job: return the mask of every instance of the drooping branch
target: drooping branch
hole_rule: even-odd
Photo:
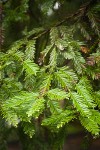
[[[47,33],[51,30],[52,27],[57,27],[65,23],[69,20],[71,21],[72,19],[74,22],[78,22],[76,21],[79,20],[83,17],[85,17],[88,11],[88,8],[89,10],[91,6],[95,4],[97,4],[95,3],[99,1],[97,0],[91,0],[89,1],[80,7],[77,12],[74,13],[70,15],[65,17],[62,21],[58,22],[47,29],[44,29],[41,33],[41,31],[38,33],[39,34],[34,37],[33,38],[33,39],[37,39],[43,35]],[[32,34],[31,36],[33,36]]]

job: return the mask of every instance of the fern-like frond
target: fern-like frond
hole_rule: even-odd
[[[39,66],[30,60],[28,59],[24,61],[23,64],[23,68],[26,72],[27,75],[36,75],[39,70]]]
[[[87,75],[93,79],[93,80],[97,80],[100,79],[100,71],[99,67],[94,67],[90,66],[88,67],[87,67],[85,71]]]
[[[34,36],[35,34],[39,34],[40,32],[40,35],[43,30],[44,32],[44,28],[42,27],[37,27],[39,28],[34,28],[30,31],[26,33],[25,34],[28,39],[30,36]]]
[[[17,51],[21,48],[22,48],[23,44],[24,46],[27,41],[25,40],[27,39],[23,39],[23,40],[16,41],[8,51],[8,53],[13,53]]]
[[[73,29],[74,29],[72,24],[69,29],[69,26],[66,26],[62,25],[58,27],[60,36],[63,40],[67,42],[73,39]]]
[[[49,64],[51,68],[55,68],[57,64],[57,52],[55,47],[50,54]]]
[[[46,46],[46,47],[41,53],[43,56],[43,60],[47,55],[52,49],[53,48],[53,44]]]
[[[47,106],[49,109],[51,114],[56,114],[61,112],[62,110],[60,104],[58,100],[54,101],[56,100],[47,99]]]
[[[94,99],[100,110],[100,91],[98,91],[94,93]]]
[[[57,40],[58,38],[59,40],[59,33],[57,27],[53,27],[50,31],[50,35],[51,43],[54,44]]]
[[[54,100],[59,100],[68,99],[68,94],[64,91],[60,89],[56,88],[57,89],[52,89],[47,92],[47,95],[49,99]]]
[[[94,91],[93,90],[90,80],[88,80],[86,76],[82,76],[84,77],[80,78],[79,83],[81,85],[85,87],[86,87],[86,88],[90,93]]]
[[[64,49],[68,47],[68,41],[66,40],[60,39],[56,39],[56,40],[55,44],[60,51],[60,52],[63,51],[64,51]]]
[[[19,93],[15,96],[11,98],[10,98],[6,101],[3,103],[2,108],[4,118],[8,121],[12,122],[11,123],[16,126],[17,125],[19,121],[18,120],[29,122],[31,118],[31,117],[28,116],[27,113],[29,110],[33,103],[35,103],[36,99],[38,99],[39,95],[38,93],[28,92],[21,92]],[[14,118],[14,114],[16,116],[15,119],[16,117],[16,122],[15,122]],[[40,109],[38,107],[37,114],[39,114],[38,110]],[[12,120],[10,121],[10,119],[11,117]],[[7,113],[9,112],[11,111],[11,113]],[[14,121],[15,123],[13,123]]]
[[[61,67],[63,68],[58,69],[58,71],[54,73],[55,79],[56,80],[57,80],[59,86],[63,87],[64,88],[68,88],[68,89],[72,88],[75,83],[76,83],[77,79],[77,77],[74,72],[66,67]]]
[[[80,81],[76,86],[76,87],[78,94],[82,96],[83,100],[87,105],[88,107],[93,108],[96,106],[94,102],[93,96],[91,95],[92,91],[91,85],[89,84],[88,80],[83,79],[81,80]],[[86,82],[85,83],[85,81],[86,81]],[[86,85],[86,83],[87,83],[87,84]]]
[[[87,91],[85,87],[78,84],[76,86],[77,91],[82,97],[88,106],[88,107],[93,108],[96,106],[94,102],[93,98],[89,92],[88,93],[88,89]]]
[[[67,41],[66,44],[67,45],[62,45],[63,48],[65,48],[65,50],[61,52],[61,55],[66,59],[72,60],[73,65],[77,73],[80,73],[78,74],[82,73],[83,65],[85,64],[85,60],[81,54],[80,49],[81,45],[83,45],[83,43],[76,41],[73,40],[73,39],[71,41]]]
[[[96,123],[98,122],[96,122],[90,118],[81,116],[79,118],[81,123],[84,127],[85,128],[94,135],[97,136],[98,136],[100,132],[99,125]]]
[[[63,126],[67,123],[71,121],[71,120],[75,118],[74,113],[74,111],[68,110],[64,110],[66,111],[62,111],[62,112],[51,116],[51,117],[44,120],[43,121],[42,125],[43,125],[50,127],[54,132],[56,128],[56,130],[57,130]]]
[[[33,91],[36,83],[36,77],[33,75],[29,75],[31,76],[26,76],[24,80],[25,81],[24,88],[29,91]]]
[[[16,113],[17,112],[15,112],[12,110],[6,107],[3,107],[3,116],[9,124],[15,126],[16,128],[19,122],[19,119]]]
[[[86,103],[85,101],[84,103],[83,97],[78,94],[75,92],[71,92],[70,95],[73,102],[73,104],[77,111],[81,113],[82,116],[87,116],[91,115],[91,112]]]
[[[35,133],[35,128],[33,123],[28,123],[30,122],[26,123],[28,122],[22,122],[21,125],[23,128],[24,133],[28,135],[29,135],[30,138],[32,138],[32,137]]]
[[[65,73],[67,78],[71,81],[76,83],[78,81],[78,77],[76,73],[71,69],[68,67],[65,66],[57,69],[60,69],[58,70]]]
[[[3,81],[1,82],[3,82],[0,88],[0,99],[2,102],[7,99],[9,98],[7,97],[12,97],[23,89],[23,87],[22,83],[17,81],[12,77],[13,78],[7,78],[3,79]]]
[[[90,56],[90,58],[92,58],[95,62],[96,65],[97,63],[97,66],[100,66],[100,46],[99,48],[98,46],[97,51],[96,53],[92,53]]]
[[[95,13],[94,15],[94,13],[91,9],[87,14],[88,17],[90,22],[91,22],[91,25],[94,30],[99,37],[100,37],[100,32],[99,27],[100,27],[98,22],[97,22],[95,18],[97,17]]]
[[[50,74],[44,77],[40,86],[40,90],[41,94],[49,90],[50,88],[52,79],[52,75]]]
[[[35,49],[35,41],[33,40],[31,40],[27,43],[25,53],[26,59],[34,60],[32,59],[34,59]]]
[[[81,54],[80,52],[76,51],[75,52],[75,57],[73,58],[73,62],[75,69],[79,75],[80,74],[84,71],[83,70],[85,62],[85,60]]]
[[[69,81],[66,77],[66,74],[63,73],[59,71],[60,72],[55,72],[54,76],[55,74],[55,79],[56,79],[58,83],[57,82],[58,86],[62,87],[66,89],[67,88],[71,88],[72,86]]]
[[[36,101],[32,104],[31,105],[31,106],[27,112],[28,117],[32,117],[32,116],[36,118],[38,118],[38,117],[43,111],[45,107],[43,106],[45,106],[44,103],[45,102],[44,98],[38,98],[40,99],[36,99]]]
[[[11,98],[8,99],[10,100],[5,101],[3,105],[3,108],[7,108],[5,107],[13,109],[17,107],[18,107],[24,103],[25,105],[25,103],[29,103],[30,101],[34,101],[34,99],[38,98],[39,94],[38,93],[28,92],[23,92],[25,91],[18,93],[17,95]]]
[[[24,58],[24,53],[20,51],[16,51],[18,52],[15,52],[11,53],[13,52],[9,53],[8,54],[9,57],[8,58],[10,57],[12,60],[16,60],[20,62],[22,62]]]
[[[92,114],[90,117],[90,119],[94,120],[94,122],[96,122],[100,127],[100,112],[97,110],[93,110],[95,109],[91,110]]]

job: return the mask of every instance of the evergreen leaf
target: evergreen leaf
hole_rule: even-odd
[[[95,18],[96,16],[95,15],[97,14],[93,14],[95,13],[90,10],[87,14],[88,17],[90,22],[91,22],[91,25],[92,27],[99,37],[100,37],[100,34],[99,25],[96,20]]]
[[[5,118],[8,120],[9,118],[13,119],[11,120],[11,124],[15,125],[16,126],[19,122],[19,118],[22,122],[23,121],[29,122],[31,118],[26,115],[26,114],[30,107],[35,101],[38,97],[39,95],[38,93],[28,92],[23,91],[23,92],[18,93],[17,95],[13,97],[8,99],[8,100],[3,103],[2,109],[4,117]],[[14,118],[16,118],[16,122],[15,122]],[[7,113],[10,112],[11,111],[11,113]],[[14,121],[15,123],[13,123]],[[7,112],[6,111],[7,109]],[[14,117],[15,116],[17,117]]]
[[[51,43],[54,44],[59,37],[59,33],[57,27],[53,27],[50,31],[50,35]]]
[[[87,80],[82,80],[84,79],[80,80],[80,81],[76,86],[76,87],[78,94],[80,94],[82,97],[84,102],[86,102],[87,106],[91,108],[94,108],[96,106],[94,102],[94,100],[91,94],[92,91],[90,91],[91,89],[90,83],[89,85]],[[86,82],[85,83],[85,81],[86,81]],[[86,83],[87,83],[87,84],[86,85]]]
[[[62,100],[68,98],[68,94],[64,91],[60,89],[56,88],[57,89],[52,89],[47,92],[47,95],[49,99],[54,100]]]
[[[46,46],[46,47],[41,53],[43,54],[43,58],[45,58],[49,52],[50,52],[53,47],[52,43],[51,45]]]
[[[24,61],[23,64],[23,69],[25,70],[27,75],[36,75],[39,70],[39,69],[38,65],[31,61],[31,60],[28,59]]]
[[[27,112],[26,112],[29,118],[31,116],[32,118],[32,116],[36,118],[40,117],[39,116],[43,111],[45,107],[43,106],[45,106],[44,103],[46,101],[42,98],[38,98],[40,99],[36,99],[36,101],[32,104],[31,105],[31,106]]]
[[[99,108],[100,108],[100,91],[98,91],[94,93],[94,99]]]
[[[74,85],[78,79],[77,76],[73,71],[66,67],[61,67],[63,68],[58,69],[58,71],[54,73],[55,77],[55,78],[57,81],[59,86],[63,87],[64,88],[68,88],[69,89],[73,87],[73,83]]]
[[[16,113],[17,112],[12,111],[14,110],[9,109],[6,107],[4,108],[3,109],[3,116],[9,124],[14,126],[17,127],[19,122],[19,119]],[[7,111],[7,112],[6,113],[6,111]]]
[[[71,98],[73,102],[73,104],[77,111],[80,112],[81,115],[84,116],[90,116],[91,114],[91,112],[86,103],[86,102],[83,101],[83,97],[78,94],[75,92],[71,92],[70,96],[71,94]]]
[[[30,40],[26,46],[25,55],[26,55],[26,59],[34,60],[32,59],[34,59],[35,49],[35,41],[34,40]]]
[[[93,120],[89,118],[86,118],[82,116],[79,117],[79,118],[81,122],[81,123],[84,127],[85,128],[94,135],[97,136],[99,135],[100,130],[98,125],[97,122],[96,122]]]
[[[52,79],[52,75],[50,73],[49,75],[47,74],[43,79],[41,85],[40,86],[40,90],[41,94],[43,94],[50,89]]]
[[[55,47],[50,54],[50,56],[49,63],[50,67],[55,68],[57,64],[57,52]]]
[[[48,118],[44,120],[43,119],[42,125],[47,126],[49,126],[51,129],[52,130],[56,131],[54,130],[56,129],[57,130],[63,126],[67,123],[71,121],[71,120],[75,118],[74,113],[75,112],[70,110],[67,110],[63,111],[57,114],[53,115]]]
[[[35,128],[33,124],[28,122],[29,123],[25,122],[22,122],[22,126],[25,134],[29,135],[30,138],[32,138],[32,137],[35,133]]]

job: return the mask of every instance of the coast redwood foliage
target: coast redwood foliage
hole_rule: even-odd
[[[3,43],[1,47],[0,54],[0,112],[3,119],[12,126],[23,129],[24,133],[29,135],[31,139],[36,139],[36,137],[41,136],[41,143],[47,139],[49,140],[49,149],[47,143],[44,145],[45,149],[42,144],[40,150],[48,149],[57,150],[62,148],[64,138],[67,133],[67,127],[75,122],[79,122],[86,132],[92,134],[93,137],[98,137],[100,134],[100,20],[99,16],[100,12],[100,4],[99,0],[90,0],[81,2],[77,0],[76,1],[58,0],[59,1],[51,0],[19,0],[15,1],[11,0],[10,0],[0,2],[0,10],[2,7],[2,25],[3,35]],[[37,149],[33,146],[26,148],[29,150]],[[2,43],[2,37],[0,37],[0,43]]]

